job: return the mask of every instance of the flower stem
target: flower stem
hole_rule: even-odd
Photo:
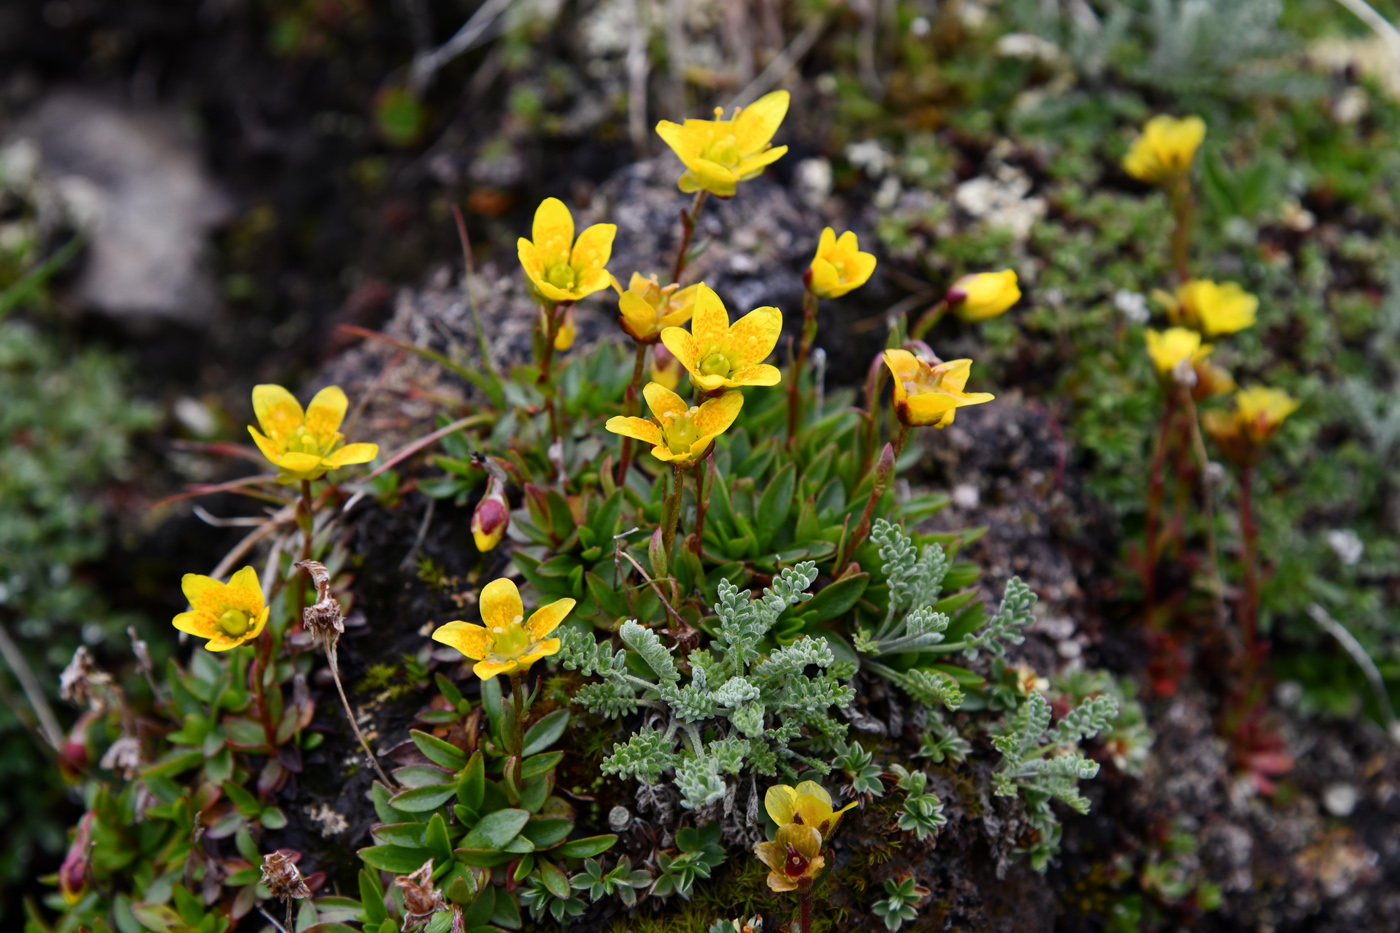
[[[556,339],[560,322],[571,302],[556,303],[548,300],[543,306],[545,338],[540,363],[541,370],[537,383],[544,388],[546,406],[549,417],[552,442],[557,443],[560,439],[560,427],[558,409],[558,388],[554,382],[552,370]]]
[[[804,319],[799,348],[789,375],[788,447],[795,444],[798,425],[802,419],[801,405],[800,378],[813,343],[817,329],[816,313],[819,299],[809,291],[804,293],[803,304]]]
[[[683,231],[681,240],[671,273],[670,282],[678,284],[688,262],[687,256],[694,232],[698,216],[707,196],[708,192],[702,189],[696,193],[689,211],[682,211],[681,218]]]
[[[690,538],[692,551],[698,556],[701,552],[708,499],[706,492],[707,487],[712,487],[714,466],[712,453],[706,458],[704,470],[697,468],[695,472],[695,478],[697,501],[697,510],[695,528]]]
[[[338,667],[337,650],[328,632],[324,639],[324,645],[330,669],[348,719],[357,738],[368,759],[385,785],[392,788],[395,784],[386,774],[377,760],[359,726],[344,689]]]
[[[624,415],[632,416],[637,413],[645,367],[647,348],[646,344],[637,341],[634,369],[631,382],[626,392],[624,403]],[[625,485],[627,474],[631,464],[633,451],[633,439],[625,434],[622,438],[622,445],[617,480],[619,486]]]
[[[663,539],[663,545],[668,563],[671,556],[674,539],[676,535],[682,503],[684,468],[679,464],[673,464],[673,489],[665,504],[665,520],[666,524]]]
[[[908,336],[912,339],[921,340],[928,331],[939,322],[946,313],[949,307],[947,299],[944,298],[924,312],[910,329]]]
[[[1239,472],[1240,519],[1244,548],[1244,594],[1240,614],[1241,625],[1246,648],[1250,661],[1249,668],[1252,672],[1257,651],[1258,562],[1258,537],[1259,531],[1254,519],[1252,500],[1253,470],[1250,465],[1242,465]]]
[[[1144,557],[1142,570],[1144,593],[1145,615],[1150,625],[1155,608],[1156,598],[1156,576],[1158,553],[1158,524],[1165,493],[1165,465],[1175,413],[1175,392],[1168,390],[1149,473],[1148,497],[1146,511]]]
[[[1169,194],[1171,209],[1175,221],[1171,236],[1171,252],[1175,273],[1180,283],[1184,283],[1190,279],[1189,262],[1189,249],[1190,227],[1194,210],[1194,200],[1188,176],[1183,173],[1174,182]]]
[[[799,923],[801,933],[811,933],[812,921],[811,898],[810,888],[804,888],[799,895]]]
[[[519,786],[523,755],[524,739],[525,696],[522,679],[519,672],[511,672],[510,676],[512,687],[512,699],[514,710],[511,756],[515,763],[515,784]]]
[[[1223,584],[1219,566],[1214,510],[1214,497],[1209,472],[1210,461],[1204,444],[1197,407],[1189,390],[1183,390],[1182,394],[1186,412],[1192,448],[1199,467],[1203,511],[1206,523],[1206,543],[1211,576],[1212,600],[1218,622],[1224,619]]]
[[[296,515],[303,534],[301,561],[309,561],[312,557],[312,545],[314,530],[313,500],[310,481],[303,479],[300,484],[301,496]],[[293,605],[294,609],[291,626],[296,627],[301,625],[302,613],[305,607],[305,582],[310,580],[309,573],[303,569],[294,575]]]

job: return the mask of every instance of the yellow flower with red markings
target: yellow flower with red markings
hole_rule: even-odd
[[[262,384],[254,387],[252,397],[254,411],[263,432],[249,425],[249,432],[263,455],[279,469],[278,482],[283,484],[318,479],[330,470],[374,460],[379,448],[373,443],[346,444],[339,430],[348,406],[347,398],[339,386],[330,386],[317,393],[305,411],[291,393],[280,385]]]
[[[838,238],[831,227],[825,227],[820,237],[817,251],[804,277],[805,286],[813,295],[823,299],[840,297],[867,282],[876,267],[877,261],[875,255],[860,251],[857,236],[853,231],[847,231]]]
[[[735,195],[738,182],[756,177],[763,169],[786,153],[787,146],[771,148],[771,140],[785,117],[789,103],[788,91],[776,91],[766,95],[745,108],[738,108],[730,119],[724,119],[722,108],[716,108],[714,120],[687,119],[683,125],[661,120],[655,130],[681,160],[687,169],[678,181],[679,190],[688,193],[704,190],[725,198]]]
[[[1236,333],[1255,324],[1259,300],[1234,282],[1217,283],[1210,280],[1191,280],[1178,287],[1174,301],[1166,306],[1174,321],[1200,331],[1207,337]]]
[[[771,786],[765,794],[765,807],[769,815],[779,827],[794,823],[813,827],[825,838],[829,838],[844,813],[857,805],[853,802],[839,810],[835,810],[831,796],[821,785],[813,781],[803,781],[795,787],[782,784]]]
[[[545,298],[555,302],[572,302],[616,283],[606,268],[617,227],[612,224],[597,224],[587,228],[574,240],[574,221],[567,207],[557,198],[547,198],[539,206],[534,216],[531,239],[519,238],[517,245],[519,262],[535,288]]]
[[[773,892],[791,891],[811,886],[826,862],[821,852],[824,837],[815,829],[798,823],[789,823],[780,827],[772,841],[758,843],[754,850],[757,857],[771,869],[766,882]]]
[[[763,363],[777,344],[782,328],[782,314],[776,307],[763,307],[753,310],[731,326],[724,304],[713,291],[701,283],[697,289],[690,332],[678,327],[666,327],[661,334],[662,341],[688,371],[692,382],[697,388],[709,392],[719,389],[746,386],[771,386],[780,383],[781,375],[776,367]]]
[[[511,580],[502,578],[490,582],[481,592],[479,605],[483,625],[453,620],[432,632],[432,639],[455,649],[476,662],[472,670],[481,681],[489,680],[499,675],[526,671],[534,662],[557,653],[562,645],[558,637],[550,637],[577,603],[573,598],[564,598],[540,608],[525,621],[523,604],[516,586]]]
[[[698,406],[690,407],[677,395],[659,383],[651,382],[644,388],[643,393],[654,419],[618,416],[610,418],[605,427],[611,432],[633,438],[653,445],[652,453],[657,459],[687,466],[703,458],[715,438],[730,427],[742,407],[744,397],[737,391],[728,391],[717,398],[708,399]]]
[[[965,359],[930,364],[904,349],[884,350],[884,360],[892,375],[894,383],[894,406],[896,415],[902,424],[912,427],[932,425],[941,429],[953,423],[957,408],[989,402],[995,398],[991,393],[970,393],[965,391],[972,361]]]
[[[1166,115],[1158,115],[1149,120],[1140,136],[1134,141],[1122,164],[1125,171],[1142,181],[1157,184],[1184,176],[1189,170],[1195,155],[1206,134],[1206,125],[1200,117],[1190,116],[1179,119]]]
[[[998,272],[966,275],[959,278],[947,293],[947,301],[954,314],[966,322],[974,323],[1000,316],[1021,298],[1017,274],[1010,269]]]
[[[683,325],[691,319],[699,284],[682,288],[676,283],[661,287],[654,272],[648,279],[634,272],[626,291],[620,291],[619,306],[621,327],[636,341],[650,344],[659,341],[663,330],[668,327]]]
[[[224,651],[254,640],[260,635],[269,617],[269,608],[265,603],[257,574],[253,567],[245,567],[234,574],[227,584],[208,576],[189,573],[182,578],[182,589],[191,609],[175,616],[172,624],[178,630],[207,640],[205,648],[210,651]]]
[[[1159,376],[1164,379],[1176,379],[1178,374],[1185,375],[1185,370],[1200,362],[1213,351],[1213,346],[1201,343],[1201,335],[1196,331],[1181,327],[1172,327],[1165,331],[1147,330],[1145,335],[1147,350]]]

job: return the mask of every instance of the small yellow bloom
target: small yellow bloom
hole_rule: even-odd
[[[614,224],[596,224],[586,229],[574,241],[574,222],[568,208],[556,198],[548,198],[542,202],[535,213],[531,239],[519,238],[517,245],[519,260],[527,276],[541,295],[554,302],[572,302],[616,283],[605,267],[609,260],[616,229]]]
[[[908,426],[933,426],[942,428],[954,422],[956,408],[989,402],[995,398],[991,393],[966,393],[964,389],[970,373],[971,359],[962,359],[930,365],[905,349],[884,350],[884,360],[894,379],[894,405],[896,414],[901,423]]]
[[[875,255],[860,251],[856,233],[848,231],[837,238],[832,228],[826,226],[821,235],[816,253],[804,277],[807,289],[818,298],[837,298],[866,283],[876,267]]]
[[[480,594],[480,613],[484,625],[453,621],[437,628],[432,635],[433,640],[450,646],[476,662],[472,670],[481,681],[489,680],[500,674],[526,671],[536,661],[559,652],[561,639],[549,637],[577,603],[571,598],[561,599],[538,609],[526,622],[522,602],[516,584],[502,577],[487,584]]]
[[[571,348],[576,338],[577,332],[577,324],[574,309],[571,304],[565,310],[557,326],[554,342],[554,349],[559,352],[564,352]]]
[[[652,454],[659,460],[685,465],[702,459],[713,440],[733,423],[743,405],[743,395],[737,391],[728,391],[719,397],[706,400],[699,407],[688,407],[678,395],[656,382],[651,382],[642,391],[655,419],[618,416],[609,419],[605,427],[611,432],[634,438],[653,445]]]
[[[1194,116],[1178,119],[1165,115],[1158,115],[1149,120],[1142,133],[1133,143],[1122,164],[1124,169],[1132,176],[1148,183],[1157,184],[1183,176],[1190,168],[1196,152],[1205,136],[1206,126],[1201,118]]]
[[[1250,387],[1236,392],[1236,418],[1245,434],[1257,445],[1265,443],[1301,404],[1282,390],[1263,387]]]
[[[1201,343],[1201,335],[1196,331],[1181,327],[1172,327],[1163,332],[1152,329],[1146,330],[1146,344],[1148,352],[1160,378],[1171,379],[1181,364],[1193,365],[1201,361],[1212,352],[1214,346]]]
[[[724,198],[734,196],[738,182],[756,177],[763,169],[786,153],[787,147],[770,148],[770,141],[782,122],[789,105],[788,91],[775,91],[764,96],[746,108],[737,109],[729,120],[722,119],[722,109],[716,108],[714,120],[687,119],[683,125],[661,120],[655,130],[687,167],[678,182],[680,190],[687,193],[705,190]]]
[[[987,320],[1001,315],[1021,298],[1017,275],[1012,269],[999,272],[974,274],[960,277],[948,292],[947,299],[954,313],[962,320],[971,323]]]
[[[280,385],[261,384],[254,387],[252,397],[254,411],[263,433],[249,425],[251,436],[264,456],[279,468],[278,482],[283,484],[319,478],[330,470],[374,460],[378,453],[378,445],[370,443],[344,444],[344,436],[338,431],[348,407],[347,397],[338,386],[330,386],[317,393],[305,411],[291,393]]]
[[[765,807],[769,815],[779,827],[791,824],[805,825],[816,829],[824,838],[828,838],[839,822],[842,814],[856,806],[855,801],[840,810],[835,810],[831,796],[821,785],[813,781],[803,781],[795,787],[779,784],[769,788],[765,796]]]
[[[1174,310],[1182,324],[1199,330],[1208,337],[1234,333],[1252,326],[1255,322],[1259,302],[1257,297],[1245,291],[1235,282],[1216,283],[1210,280],[1190,280],[1177,289]],[[1173,305],[1168,305],[1169,312],[1173,310]]]
[[[503,538],[509,526],[509,510],[503,496],[493,494],[490,488],[492,481],[488,485],[488,494],[481,499],[473,513],[471,529],[478,552],[485,553],[495,548]]]
[[[620,291],[619,306],[621,327],[636,341],[649,344],[659,341],[662,329],[687,323],[691,318],[699,284],[681,289],[676,282],[663,287],[658,285],[656,273],[645,279],[634,271],[626,291]]]
[[[252,567],[245,567],[234,574],[226,585],[208,576],[189,573],[182,578],[182,589],[192,609],[175,616],[172,624],[179,631],[207,639],[205,648],[210,651],[224,651],[254,640],[260,635],[269,617],[269,609],[265,604],[257,573]]]
[[[674,391],[679,384],[684,368],[676,357],[662,344],[657,344],[652,350],[650,371],[651,375],[651,381],[659,384],[669,390]]]
[[[688,371],[693,384],[704,391],[745,386],[770,386],[779,384],[782,375],[776,367],[763,363],[776,345],[782,329],[782,314],[776,307],[763,307],[753,310],[731,326],[724,304],[713,291],[702,283],[697,288],[690,333],[679,327],[669,327],[662,330],[661,340]]]
[[[789,891],[810,886],[824,866],[824,857],[821,853],[822,836],[816,829],[797,823],[789,823],[779,828],[773,841],[757,843],[754,854],[771,869],[766,882],[775,893]]]

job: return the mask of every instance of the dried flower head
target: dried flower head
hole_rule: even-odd
[[[60,674],[60,698],[78,707],[87,707],[98,712],[105,711],[107,691],[112,682],[111,676],[97,667],[88,648],[79,645],[69,663]]]
[[[339,386],[330,386],[318,392],[304,412],[300,404],[290,392],[280,385],[262,384],[254,387],[252,397],[254,411],[263,432],[249,425],[248,430],[263,455],[279,469],[278,482],[286,485],[302,480],[316,480],[329,471],[349,465],[369,462],[378,455],[378,445],[370,443],[345,444],[340,430],[349,402]]]
[[[1158,115],[1149,120],[1140,136],[1134,141],[1123,163],[1124,170],[1134,177],[1149,183],[1158,184],[1182,177],[1189,171],[1196,152],[1203,140],[1206,132],[1206,125],[1200,117],[1190,116],[1179,119],[1166,115]]]
[[[586,229],[574,240],[574,221],[567,207],[557,198],[548,198],[540,204],[534,216],[531,239],[521,238],[517,241],[518,258],[525,273],[539,294],[552,302],[573,302],[616,283],[605,267],[610,257],[617,226],[610,224],[596,224]]]
[[[438,912],[449,908],[442,894],[432,883],[433,864],[434,860],[430,859],[408,876],[398,876],[394,880],[402,895],[405,908],[402,930],[408,930],[423,924]]]
[[[964,359],[930,364],[907,350],[892,349],[884,351],[884,360],[892,375],[894,383],[894,408],[899,421],[906,426],[932,426],[943,428],[953,423],[957,408],[989,402],[995,398],[991,393],[969,393],[964,390],[970,373],[971,359]]]
[[[317,592],[317,602],[303,609],[303,625],[308,631],[321,640],[333,643],[345,632],[343,610],[339,602],[331,594],[331,576],[326,567],[318,561],[304,560],[293,564],[296,569],[305,570],[311,577]]]
[[[262,867],[262,883],[266,885],[273,897],[286,901],[292,899],[303,899],[311,897],[312,893],[306,884],[293,858],[282,849],[264,856]]]
[[[866,283],[875,269],[877,263],[875,255],[860,251],[857,236],[853,231],[847,231],[838,238],[831,227],[825,227],[821,235],[816,253],[804,277],[806,288],[814,295],[823,299],[840,297]]]
[[[99,763],[101,768],[113,772],[124,780],[133,780],[138,774],[143,763],[143,754],[140,742],[136,737],[123,733],[105,752]]]
[[[651,382],[642,391],[654,418],[648,419],[631,416],[613,416],[605,425],[610,432],[634,438],[653,445],[652,453],[657,459],[686,466],[703,458],[716,438],[730,427],[744,404],[741,392],[731,390],[716,398],[708,399],[698,406],[690,406],[676,394],[658,383]]]
[[[512,580],[501,578],[490,582],[481,592],[479,608],[484,626],[455,620],[437,628],[431,635],[434,640],[454,648],[475,661],[473,672],[483,681],[499,675],[525,671],[537,660],[557,653],[562,645],[560,639],[551,635],[576,604],[575,599],[563,598],[540,608],[526,620],[518,589]]]
[[[731,326],[725,305],[713,291],[702,283],[697,288],[690,333],[679,327],[667,327],[662,331],[661,340],[689,372],[692,384],[708,393],[723,388],[778,385],[782,375],[776,367],[762,362],[772,353],[782,331],[782,313],[775,307],[763,307],[753,310]]]
[[[746,108],[737,108],[730,119],[724,119],[722,108],[716,108],[714,120],[687,119],[682,125],[663,120],[657,124],[656,131],[687,168],[678,181],[679,190],[688,193],[704,190],[726,199],[735,194],[738,182],[756,177],[763,169],[786,153],[787,146],[771,148],[771,140],[785,118],[790,98],[788,91],[774,91],[762,97]]]
[[[269,616],[256,571],[251,567],[245,567],[234,574],[226,585],[211,577],[195,574],[185,574],[182,580],[182,589],[192,609],[174,616],[173,625],[179,630],[208,640],[205,646],[208,651],[223,651],[254,640],[261,634]]]

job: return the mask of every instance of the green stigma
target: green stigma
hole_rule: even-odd
[[[248,614],[240,610],[234,609],[228,609],[221,614],[218,619],[218,627],[227,636],[236,638],[245,634],[251,629],[251,621]]]
[[[701,364],[700,369],[704,374],[721,377],[728,377],[732,371],[732,367],[726,356],[719,352],[714,352],[705,357]]]
[[[546,281],[555,287],[566,290],[570,290],[574,287],[576,280],[575,270],[569,264],[559,264],[548,269],[546,273]]]

